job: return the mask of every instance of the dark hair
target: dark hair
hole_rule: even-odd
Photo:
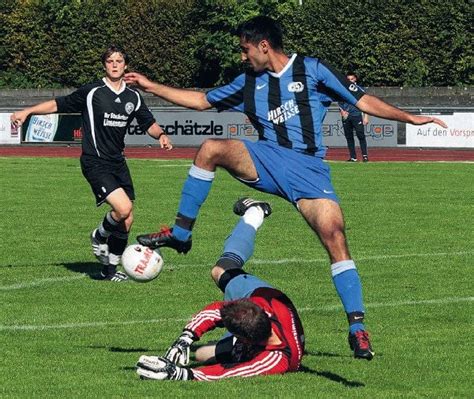
[[[120,46],[114,45],[110,45],[104,52],[101,56],[101,60],[103,65],[105,66],[106,60],[114,53],[120,53],[123,57],[126,65],[128,65],[129,61],[129,57],[127,53]]]
[[[346,73],[346,77],[349,76],[353,76],[357,79],[355,80],[358,80],[358,76],[355,72],[351,71],[350,71]]]
[[[237,34],[240,38],[255,45],[259,43],[263,40],[267,40],[273,49],[278,50],[283,50],[283,36],[280,24],[272,18],[265,16],[257,16],[241,24],[238,29]]]
[[[241,299],[239,300],[227,302],[220,311],[223,324],[228,331],[235,335],[243,338],[251,342],[256,344],[269,338],[271,334],[271,323],[269,318],[263,309],[254,303],[247,299]]]

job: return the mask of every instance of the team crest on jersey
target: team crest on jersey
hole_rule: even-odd
[[[304,89],[304,84],[301,82],[290,82],[288,85],[288,91],[291,92],[299,93],[303,91]]]
[[[127,114],[131,114],[133,112],[134,108],[134,104],[130,102],[128,102],[127,104],[126,102],[125,108],[125,112],[126,110]]]
[[[349,90],[353,92],[357,92],[358,90],[358,89],[357,85],[356,85],[352,83],[349,87]]]

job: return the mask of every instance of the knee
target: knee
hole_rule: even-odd
[[[215,356],[215,345],[207,345],[198,348],[195,353],[195,360],[198,362],[206,362],[214,358]]]
[[[341,226],[334,226],[333,228],[320,230],[319,232],[318,232],[324,242],[328,244],[345,243],[346,239],[344,228]]]
[[[220,140],[210,139],[206,139],[201,146],[199,150],[196,158],[202,161],[216,161],[219,157],[222,152],[221,149],[221,145]]]
[[[131,202],[127,204],[123,204],[119,207],[118,207],[113,211],[116,218],[116,220],[122,221],[126,224],[131,225],[133,221],[133,206]]]

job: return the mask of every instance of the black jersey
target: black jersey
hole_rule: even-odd
[[[123,151],[125,146],[124,138],[130,124],[135,117],[142,131],[147,131],[155,121],[153,116],[147,107],[138,91],[130,88],[123,83],[118,91],[114,90],[105,79],[95,82],[81,87],[69,95],[56,98],[58,113],[65,113],[80,112],[82,116],[83,131],[82,152],[85,155],[93,156],[112,161],[120,161],[124,160]]]

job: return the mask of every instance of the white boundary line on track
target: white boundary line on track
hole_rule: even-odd
[[[46,325],[0,325],[0,331],[38,331],[64,329],[95,328],[121,326],[139,324],[155,324],[166,323],[187,322],[189,318],[167,318],[161,319],[135,320],[111,322],[93,322],[73,323]],[[456,298],[446,298],[422,300],[400,301],[385,303],[374,303],[365,305],[368,308],[375,308],[401,306],[437,305],[441,305],[474,301],[474,297],[460,297]],[[302,308],[298,311],[302,313],[309,311],[332,311],[342,309],[342,305],[332,305],[314,308]]]
[[[5,291],[10,291],[35,287],[50,283],[61,282],[67,282],[70,280],[78,280],[87,277],[86,273],[78,276],[68,276],[53,278],[48,278],[10,285],[0,286],[0,292]],[[378,260],[403,258],[410,257],[422,257],[445,256],[461,256],[474,254],[474,251],[462,251],[460,252],[450,252],[431,253],[419,254],[405,254],[379,255],[363,257],[355,257],[356,261]],[[290,259],[272,260],[258,260],[260,259],[249,260],[248,264],[261,265],[265,264],[272,265],[276,265],[292,263],[328,263],[328,258],[308,259],[288,258]],[[169,265],[167,269],[182,269],[192,267],[212,267],[212,263],[206,264],[183,264]]]

